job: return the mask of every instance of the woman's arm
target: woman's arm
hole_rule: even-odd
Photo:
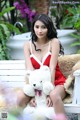
[[[24,45],[24,53],[25,59],[25,63],[27,70],[34,70],[34,69],[31,62],[30,57],[30,43],[28,42],[27,41]],[[35,99],[33,97],[30,101],[30,103],[31,107],[35,107],[36,106]]]
[[[31,41],[29,41],[25,43],[24,46],[24,53],[25,59],[25,63],[27,70],[34,70],[34,69],[31,62],[30,57],[30,43],[29,42]]]
[[[59,40],[55,38],[55,40],[54,38],[51,42],[51,51],[52,53],[50,63],[51,76],[52,82],[55,80],[55,72],[58,59],[59,51],[60,51],[60,47]]]

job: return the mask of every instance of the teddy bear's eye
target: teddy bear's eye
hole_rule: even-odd
[[[42,81],[39,82],[42,83]]]

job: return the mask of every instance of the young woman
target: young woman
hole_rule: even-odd
[[[35,17],[32,24],[32,39],[29,41],[25,43],[24,48],[25,59],[26,65],[26,69],[29,70],[39,69],[41,65],[45,65],[49,66],[50,70],[51,70],[51,74],[52,82],[55,86],[55,89],[52,91],[47,99],[48,106],[49,106],[53,105],[56,113],[58,117],[57,116],[56,120],[62,120],[66,120],[66,117],[63,103],[62,101],[66,94],[64,87],[65,86],[63,86],[66,79],[61,72],[58,65],[58,58],[60,51],[61,53],[62,48],[60,43],[57,37],[57,33],[52,21],[48,16],[44,14],[40,14]],[[30,101],[30,102],[32,106],[36,106],[36,104],[34,99],[31,99],[31,102],[29,97],[21,93],[19,97],[20,97],[21,101],[22,99],[21,105],[25,105],[26,104]],[[63,116],[62,117],[61,119],[59,117],[60,117],[59,115]]]

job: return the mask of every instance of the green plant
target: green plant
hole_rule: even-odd
[[[77,46],[79,48],[77,52],[79,55],[80,53],[80,5],[78,5],[74,7],[69,7],[66,12],[66,14],[65,14],[63,19],[60,25],[60,28],[63,29],[70,29],[68,28],[72,29],[76,29],[77,31],[77,32],[70,35],[77,39],[75,42],[70,45],[72,47]]]
[[[59,3],[57,4],[52,4],[52,6],[50,10],[51,14],[51,17],[54,18],[56,26],[58,29],[70,29],[68,28],[73,29],[77,27],[80,29],[80,5],[78,4],[63,4]],[[67,0],[63,0],[64,2]]]
[[[51,17],[52,15],[55,19],[56,24],[55,22],[57,28],[60,29],[75,29],[76,31],[77,32],[70,35],[75,38],[76,38],[75,42],[70,45],[72,47],[77,46],[78,48],[77,54],[78,53],[80,53],[80,4],[62,4],[64,5],[60,4],[56,4],[58,5],[54,5],[51,10]]]
[[[13,33],[15,30],[16,33],[20,33],[18,29],[19,28],[17,28],[11,24],[9,23],[6,22],[8,21],[5,22],[1,19],[5,13],[6,13],[14,9],[16,7],[10,7],[5,9],[1,12],[0,13],[0,60],[8,60],[10,58],[8,48],[6,44],[7,44],[7,40],[8,41],[12,31]]]
[[[78,29],[80,30],[80,5],[76,6],[70,7],[66,10],[66,14],[64,14],[64,16],[60,24],[60,28],[71,28],[79,30]]]
[[[71,44],[71,47],[78,46],[79,48],[77,52],[79,55],[80,53],[80,34],[75,35],[77,34],[72,34],[70,35],[77,39],[78,40]]]

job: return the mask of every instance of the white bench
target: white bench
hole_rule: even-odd
[[[24,76],[26,72],[25,67],[25,61],[23,60],[5,60],[3,61],[4,60],[0,61],[0,80],[3,84],[7,84],[9,87],[14,88],[18,87],[21,88],[23,87],[25,83],[23,82],[25,81]],[[64,104],[66,112],[69,113],[77,113],[78,115],[78,120],[80,120],[80,99],[79,99],[80,97],[78,96],[80,93],[80,83],[79,85],[80,81],[79,80],[80,74],[77,74],[76,72],[75,77],[75,82],[74,95],[73,102],[70,104]]]

